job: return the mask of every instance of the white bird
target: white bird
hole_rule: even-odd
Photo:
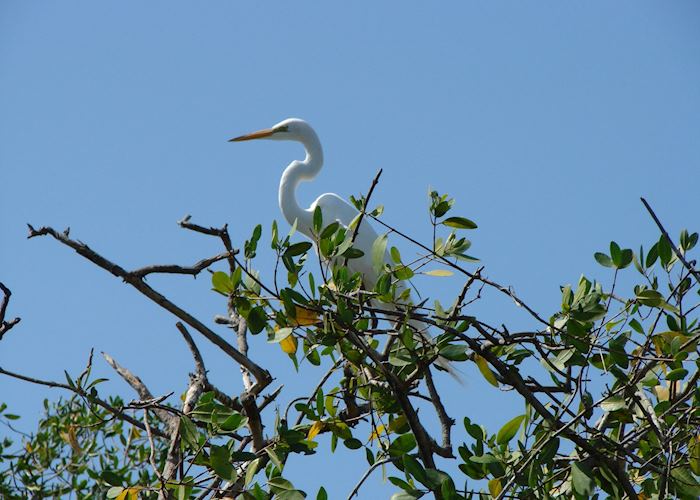
[[[323,193],[306,210],[300,206],[296,198],[296,188],[301,182],[314,180],[323,166],[323,149],[316,133],[306,121],[295,118],[288,118],[269,128],[261,130],[231,139],[229,142],[234,142],[258,139],[281,140],[301,142],[307,154],[304,160],[294,160],[287,166],[282,175],[279,188],[279,204],[282,214],[291,226],[296,221],[298,230],[310,239],[314,241],[313,216],[316,206],[320,207],[324,225],[337,221],[347,228],[359,213],[357,209],[335,193]],[[364,252],[363,256],[348,261],[348,268],[353,272],[359,272],[367,289],[372,290],[378,278],[378,274],[373,265],[372,248],[378,234],[367,221],[363,219],[352,246]],[[437,364],[459,380],[459,378],[447,360],[438,357]],[[424,326],[413,320],[412,325],[425,338],[429,338]],[[395,309],[389,304],[380,304],[387,309]],[[384,261],[388,262],[387,254]]]

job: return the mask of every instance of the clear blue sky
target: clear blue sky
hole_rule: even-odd
[[[692,1],[544,2],[255,2],[207,1],[35,2],[5,0],[0,6],[0,279],[15,292],[9,313],[24,319],[0,344],[0,365],[38,377],[62,380],[62,369],[80,373],[90,347],[105,351],[137,372],[157,395],[184,387],[191,360],[170,316],[103,271],[50,240],[25,240],[25,223],[71,227],[71,234],[128,268],[157,262],[188,264],[219,251],[215,241],[182,231],[174,223],[187,213],[206,225],[229,223],[236,241],[242,242],[255,224],[279,219],[276,190],[282,168],[301,153],[298,146],[284,143],[228,144],[225,139],[296,115],[313,123],[324,144],[327,166],[316,182],[304,186],[299,197],[310,202],[319,192],[332,191],[344,196],[365,191],[379,166],[385,171],[375,199],[386,205],[386,221],[427,238],[426,195],[429,185],[457,197],[456,212],[479,222],[472,252],[483,259],[490,277],[509,285],[546,316],[556,311],[560,285],[576,281],[580,273],[607,279],[591,256],[614,238],[627,247],[649,241],[657,235],[638,198],[645,195],[674,234],[686,225],[695,230],[700,207],[696,179],[700,166],[700,4]],[[465,365],[466,387],[442,379],[450,411],[488,424],[491,432],[522,409],[508,397],[487,386]],[[311,494],[324,483],[334,499],[346,495],[365,468],[364,457],[341,452],[333,458],[292,459],[288,475]],[[164,277],[149,281],[205,319],[223,311],[224,303],[209,291],[208,280]],[[25,416],[22,429],[30,430],[46,391],[2,378],[0,397]],[[261,364],[275,364],[291,392],[311,383],[319,369],[297,383],[278,349],[255,337],[250,353]],[[238,372],[212,349],[205,348],[214,381],[230,391],[240,391]],[[496,299],[477,307],[487,319],[526,328],[531,324]],[[392,489],[375,476],[361,498],[386,496]],[[459,282],[440,289],[432,282],[425,284],[434,295],[447,299]],[[130,390],[118,379],[106,388],[131,398]],[[114,377],[99,359],[96,372]]]

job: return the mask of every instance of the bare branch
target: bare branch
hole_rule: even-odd
[[[129,370],[117,363],[109,354],[102,352],[101,354],[106,361],[117,373],[123,379],[135,390],[141,400],[153,400],[154,396],[138,376],[135,375]],[[159,419],[165,423],[168,427],[170,429],[177,425],[177,419],[165,410],[154,410]]]
[[[225,259],[229,257],[229,253],[225,252],[209,258],[203,259],[190,267],[185,267],[177,265],[154,265],[148,266],[132,271],[130,274],[138,278],[142,278],[150,274],[158,273],[177,274],[186,274],[196,276],[202,271],[217,262]]]
[[[200,375],[201,377],[206,378],[206,371],[203,359],[200,352],[193,339],[186,328],[181,322],[177,322],[176,325],[177,329],[179,330],[188,346],[193,356],[195,363],[195,367],[196,373]]]
[[[38,230],[29,225],[29,238],[40,236],[49,235],[65,245],[73,249],[80,255],[114,275],[121,278],[158,305],[167,310],[199,332],[233,359],[252,373],[258,382],[250,389],[256,394],[265,388],[271,382],[271,377],[268,371],[263,369],[190,314],[175,304],[145,283],[143,279],[126,271],[125,269],[103,257],[81,242],[71,239],[64,233],[60,233],[49,227],[43,227]]]
[[[437,450],[441,456],[445,457],[445,452],[449,452],[449,458],[453,457],[452,453],[451,436],[451,427],[455,424],[455,420],[449,417],[434,384],[430,367],[428,366],[425,370],[425,379],[430,397],[441,424],[442,436],[442,450]]]
[[[3,297],[0,303],[0,340],[2,340],[3,336],[17,324],[22,320],[18,316],[8,321],[5,321],[6,310],[11,296],[11,291],[0,281],[0,289],[3,293]]]
[[[245,414],[248,419],[248,426],[250,430],[253,442],[251,451],[256,452],[264,448],[265,446],[263,434],[263,427],[258,407],[254,395],[248,393],[241,396],[241,401]]]

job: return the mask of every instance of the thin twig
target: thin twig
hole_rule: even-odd
[[[133,425],[145,431],[145,428],[143,424],[126,414],[121,410],[112,406],[101,399],[88,393],[78,386],[72,387],[66,384],[51,381],[47,381],[23,375],[0,368],[0,374],[35,384],[53,388],[59,388],[70,391],[105,409],[116,417]],[[153,433],[159,437],[167,439],[167,435],[159,429],[153,429]]]
[[[346,500],[351,500],[354,496],[358,494],[359,490],[363,484],[375,469],[385,464],[392,462],[396,460],[395,458],[386,458],[378,461],[371,465],[363,475],[348,496]]]
[[[366,213],[370,199],[382,173],[383,169],[380,168],[374,178],[368,191],[368,193],[364,200],[362,208],[359,213],[359,217],[353,231],[350,241],[354,243],[357,236],[364,217]],[[346,257],[344,261],[344,266],[347,266],[348,258]]]
[[[100,353],[106,361],[117,373],[123,379],[135,390],[141,400],[153,400],[154,396],[148,388],[139,377],[135,375],[129,370],[122,366],[108,354],[104,352]],[[171,429],[177,424],[177,419],[167,412],[163,410],[155,410],[157,416],[162,421]]]
[[[689,264],[683,255],[676,246],[666,230],[646,200],[642,196],[640,199],[651,216],[659,229],[665,237],[674,253],[684,266],[694,277],[699,284],[700,282],[700,274],[694,267]]]
[[[22,318],[16,317],[9,321],[5,321],[6,310],[11,296],[12,295],[10,289],[5,286],[1,281],[0,283],[0,289],[3,293],[3,297],[0,303],[0,340],[2,340],[3,336],[17,324],[21,321]]]

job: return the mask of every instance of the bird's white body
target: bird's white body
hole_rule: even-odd
[[[288,140],[300,142],[304,147],[306,154],[304,160],[295,160],[288,165],[281,176],[279,188],[279,204],[282,214],[290,225],[296,222],[298,230],[313,241],[313,214],[317,206],[321,208],[324,227],[336,220],[346,228],[358,214],[358,210],[334,192],[320,195],[307,209],[301,207],[296,198],[297,187],[302,182],[313,180],[321,170],[323,163],[323,151],[317,135],[308,123],[300,119],[289,118],[268,129],[236,139],[243,140],[250,138],[264,138],[272,140]],[[377,274],[373,268],[371,248],[378,235],[368,221],[364,219],[355,238],[353,246],[363,251],[364,256],[348,261],[348,268],[363,275],[366,287],[372,289],[376,281]]]
[[[321,208],[324,227],[336,220],[346,228],[359,213],[357,209],[335,193],[325,193],[320,196],[306,209],[301,207],[296,198],[296,189],[301,182],[313,180],[321,170],[323,163],[323,151],[317,135],[308,123],[301,119],[289,118],[269,128],[231,140],[238,141],[255,139],[288,140],[300,142],[305,148],[306,156],[304,160],[295,160],[288,165],[281,177],[279,189],[279,203],[282,214],[290,225],[296,223],[299,231],[313,240],[313,214],[317,206]],[[365,253],[361,257],[348,260],[348,268],[353,272],[359,272],[367,289],[373,289],[379,274],[373,267],[372,247],[379,235],[367,220],[363,220],[354,241],[353,246]],[[456,378],[459,378],[447,360],[439,358],[437,362],[440,367],[445,369]],[[416,322],[411,322],[424,340],[430,338],[424,328]],[[390,304],[380,304],[386,309],[394,309]],[[385,251],[384,261],[389,262]]]

